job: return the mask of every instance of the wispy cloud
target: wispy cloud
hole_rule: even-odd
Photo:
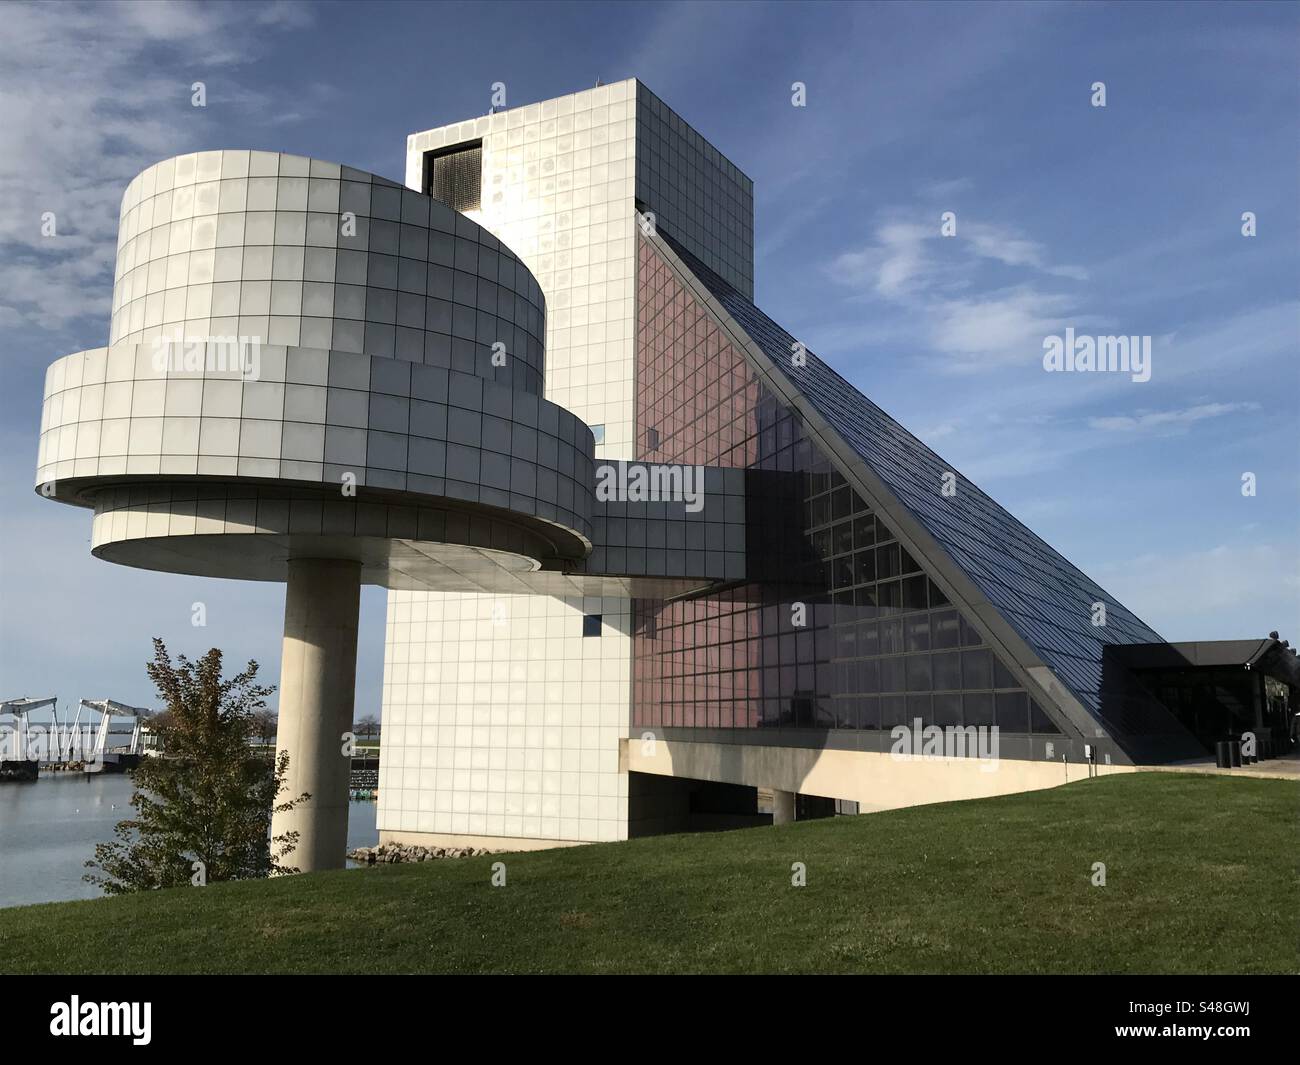
[[[1067,321],[1082,322],[1077,294],[1044,287],[1042,281],[1082,281],[1088,276],[1082,267],[1053,263],[1044,246],[1011,226],[958,218],[954,235],[944,236],[941,230],[941,211],[926,209],[931,218],[920,219],[917,212],[895,212],[877,225],[872,243],[836,256],[827,273],[834,281],[862,295],[882,299],[914,313],[932,350],[954,358],[956,369],[978,356],[983,366],[989,361],[1020,361],[1041,357],[1041,339]],[[1009,283],[1003,267],[1019,277]]]
[[[0,37],[0,200],[9,206],[0,216],[0,324],[61,332],[88,319],[104,319],[91,337],[106,333],[120,201],[126,182],[145,165],[172,154],[209,146],[226,108],[231,118],[268,109],[268,98],[228,71],[255,61],[277,32],[303,27],[311,18],[310,8],[297,4],[116,3],[112,5],[68,3],[55,5],[11,4],[5,7],[5,31]],[[191,85],[198,80],[208,84],[208,108],[191,107]],[[43,232],[43,220],[53,217],[54,235]]]
[[[1184,430],[1195,422],[1235,413],[1260,409],[1260,404],[1253,402],[1205,403],[1178,409],[1139,412],[1133,415],[1096,417],[1088,419],[1089,427],[1100,431],[1128,433],[1171,428]]]

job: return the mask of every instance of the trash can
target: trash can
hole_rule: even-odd
[[[1229,741],[1230,767],[1240,767],[1242,764],[1241,744],[1239,740],[1234,739]]]
[[[1216,741],[1215,755],[1216,753],[1216,766],[1219,768],[1227,768],[1231,767],[1230,741],[1224,740]]]

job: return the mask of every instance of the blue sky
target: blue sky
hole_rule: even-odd
[[[1300,472],[1297,468],[1300,324],[1296,189],[1300,7],[1281,4],[793,4],[158,4],[6,6],[0,58],[0,337],[0,697],[51,695],[153,702],[143,668],[153,634],[191,655],[219,645],[233,664],[255,656],[273,684],[278,678],[283,588],[125,570],[89,556],[89,514],[36,498],[32,486],[44,367],[57,356],[106,343],[119,198],[131,176],[158,159],[197,149],[244,147],[284,150],[348,163],[401,181],[407,133],[486,112],[493,82],[504,82],[512,106],[636,75],[755,180],[757,301],[770,314],[1171,640],[1261,636],[1271,629],[1300,641]],[[1152,379],[1043,372],[1042,339],[1070,326],[1080,333],[1152,336]],[[384,592],[364,592],[357,714],[379,711]],[[58,241],[38,235],[43,211],[58,215]],[[209,106],[190,107],[190,84],[205,81]],[[807,83],[807,107],[791,107],[792,82]],[[957,236],[939,236],[942,212],[956,213]],[[1256,213],[1258,236],[1241,236],[1242,212]],[[207,604],[207,627],[190,626],[195,601]],[[1095,81],[1106,83],[1106,108],[1090,105]],[[1241,495],[1242,473],[1256,474],[1258,495]]]

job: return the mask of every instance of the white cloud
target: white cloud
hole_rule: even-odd
[[[1132,432],[1173,427],[1184,428],[1196,422],[1237,412],[1258,410],[1260,405],[1254,402],[1230,402],[1226,403],[1205,403],[1179,409],[1152,411],[1141,411],[1133,415],[1096,417],[1088,419],[1089,428],[1110,432]]]
[[[1086,280],[1088,275],[1083,268],[1075,266],[1053,265],[1047,263],[1042,245],[1003,227],[978,222],[958,225],[957,235],[969,242],[972,251],[976,256],[997,261],[1010,266],[1027,266],[1046,273],[1078,280]]]
[[[986,366],[989,359],[1030,362],[1041,359],[1043,337],[1055,330],[1068,313],[1072,302],[1066,297],[1043,292],[1026,285],[980,297],[936,300],[930,311],[929,335],[932,346],[938,351],[959,356],[979,356],[976,366]]]
[[[106,334],[121,196],[127,183],[142,167],[173,154],[206,146],[224,117],[221,108],[239,112],[267,109],[267,100],[242,86],[231,69],[254,60],[274,37],[269,29],[292,29],[311,17],[309,9],[299,5],[203,5],[187,3],[123,3],[111,5],[66,3],[55,5],[6,4],[4,32],[0,40],[0,202],[7,204],[0,220],[0,322],[59,332],[88,317],[103,319],[99,331]],[[204,112],[189,106],[193,81],[208,82],[208,107]],[[42,215],[55,216],[56,236],[42,235]]]
[[[1074,296],[1038,287],[1037,277],[1082,280],[1088,276],[1081,267],[1053,265],[1041,244],[1005,226],[959,218],[955,237],[941,236],[939,214],[928,221],[892,216],[877,226],[871,245],[839,255],[830,266],[830,276],[842,285],[885,300],[909,311],[921,325],[920,331],[935,352],[955,357],[957,369],[969,366],[975,357],[984,366],[989,360],[1014,362],[1040,359],[1042,337],[1059,329],[1063,321],[1082,322]],[[1015,284],[982,285],[991,263],[1031,275]]]

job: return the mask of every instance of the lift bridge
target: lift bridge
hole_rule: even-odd
[[[10,725],[0,722],[0,779],[36,779],[41,766],[65,768],[80,766],[87,773],[124,771],[137,765],[143,753],[143,724],[155,714],[152,710],[131,706],[109,699],[79,699],[75,715],[69,724],[60,724],[56,698],[23,698],[0,701],[0,718],[13,717],[16,723]],[[129,743],[109,746],[110,727],[114,718],[130,717],[134,721]],[[34,723],[29,720],[31,713],[50,707],[51,723]],[[91,712],[83,726],[82,717],[86,710]]]

